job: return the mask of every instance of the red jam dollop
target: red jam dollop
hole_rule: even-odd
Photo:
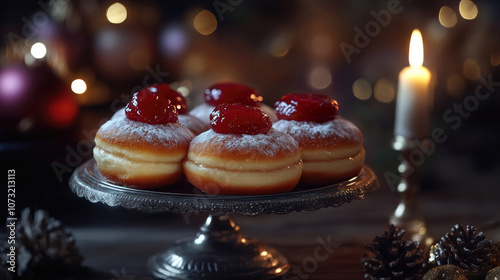
[[[177,91],[171,88],[168,84],[164,83],[160,83],[162,84],[157,84],[151,85],[147,87],[150,91],[154,90],[151,88],[156,88],[157,92],[161,93],[159,94],[164,94],[170,99],[172,103],[176,108],[178,114],[186,114],[188,110],[187,105],[186,99]]]
[[[234,104],[222,104],[217,106],[212,112],[210,116],[210,121],[211,127],[216,133],[225,134],[251,134],[249,135],[263,134],[268,133],[272,126],[272,123],[269,117],[259,109],[241,104],[238,103]]]
[[[257,107],[263,99],[257,90],[247,86],[239,83],[227,82],[223,82],[221,83],[217,83],[207,88],[204,93],[206,103],[211,105],[216,106],[227,103],[229,104],[234,103],[240,103],[248,106]]]
[[[284,96],[275,103],[275,109],[278,119],[283,120],[308,121],[323,123],[334,119],[338,113],[339,107],[337,101],[326,95],[307,93],[306,94],[292,93]]]
[[[125,111],[126,117],[131,120],[152,124],[157,124],[178,123],[178,113],[176,107],[180,106],[182,110],[182,105],[174,103],[169,92],[164,85],[165,85],[172,91],[166,84],[162,84],[156,85],[149,86],[134,94],[132,99],[126,106]]]

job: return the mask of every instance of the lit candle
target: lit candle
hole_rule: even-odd
[[[432,99],[431,92],[429,87],[431,79],[431,74],[429,70],[422,66],[423,62],[423,43],[421,34],[419,30],[414,30],[410,39],[409,58],[410,66],[405,68],[400,72],[396,105],[396,111],[394,133],[397,136],[401,136],[411,139],[418,139],[425,138],[429,131],[430,114],[432,105]]]

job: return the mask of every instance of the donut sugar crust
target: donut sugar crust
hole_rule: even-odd
[[[194,134],[188,129],[177,123],[161,124],[154,125],[130,120],[123,114],[113,118],[100,127],[95,138],[96,145],[94,149],[94,156],[99,170],[103,177],[114,183],[134,188],[147,189],[154,189],[167,186],[178,182],[183,178],[182,163],[186,156],[190,141],[194,138]]]
[[[297,142],[287,134],[271,129],[268,133],[255,135],[237,134],[220,134],[209,130],[197,136],[192,140],[184,166],[184,172],[188,181],[203,192],[210,194],[252,195],[288,192],[296,186],[300,179],[303,167],[300,150]]]
[[[179,114],[178,117],[179,123],[183,126],[184,126],[190,130],[196,135],[197,135],[209,129],[211,125],[208,125],[203,122],[199,119],[193,115],[185,114]],[[114,118],[121,117],[125,116],[125,108],[123,108],[119,110],[112,116],[112,120]]]
[[[363,165],[365,157],[365,151],[363,147],[363,138],[359,129],[351,122],[336,116],[335,119],[323,123],[319,123],[307,121],[281,120],[273,124],[273,128],[290,135],[298,142],[301,149],[304,166],[301,181],[302,184],[315,186],[332,184],[352,178],[359,174]]]

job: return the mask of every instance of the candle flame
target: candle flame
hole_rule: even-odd
[[[412,34],[411,37],[409,51],[409,62],[412,67],[418,67],[422,66],[423,62],[423,41],[422,36],[419,30],[415,29]]]

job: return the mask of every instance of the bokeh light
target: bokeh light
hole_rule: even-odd
[[[39,59],[43,58],[47,54],[47,50],[45,45],[43,43],[39,42],[33,44],[30,51],[31,54],[34,58]]]
[[[78,114],[79,109],[78,105],[74,99],[69,95],[61,95],[50,102],[47,106],[47,117],[53,125],[60,127],[66,127],[73,123]]]
[[[9,103],[14,103],[23,98],[25,98],[25,94],[29,86],[27,81],[29,79],[23,70],[18,67],[5,67],[0,73],[0,102],[8,104]]]
[[[469,0],[461,0],[459,4],[459,10],[460,14],[464,19],[468,20],[472,20],[476,18],[478,14],[478,9],[476,5],[476,4]]]
[[[209,35],[213,33],[216,29],[217,27],[217,20],[213,13],[207,10],[203,10],[196,15],[194,19],[194,24],[193,22],[194,27],[200,34],[205,35]]]
[[[35,121],[33,118],[29,117],[24,117],[17,125],[17,130],[20,132],[26,132],[32,129],[35,125]]]
[[[496,66],[500,65],[500,52],[494,52],[496,53],[491,53],[490,58],[490,62],[492,66]]]
[[[477,79],[480,77],[481,71],[480,67],[478,63],[475,59],[469,58],[467,58],[464,63],[463,66],[463,76],[468,79],[473,80]]]
[[[107,9],[106,16],[109,22],[115,24],[119,24],[125,21],[127,17],[127,11],[126,7],[122,4],[118,2],[117,2],[113,4]]]
[[[173,24],[163,29],[160,35],[161,49],[164,55],[171,57],[177,56],[182,53],[185,49],[188,42],[187,34],[183,27],[179,25]]]
[[[309,81],[308,81],[310,86],[315,89],[323,89],[327,87],[331,84],[332,80],[332,76],[328,68],[326,67],[315,67],[310,73],[309,77]]]
[[[457,16],[455,12],[451,8],[447,6],[444,6],[440,9],[438,18],[441,25],[447,28],[450,28],[455,26],[457,22]]]
[[[288,54],[290,47],[290,39],[288,35],[284,34],[277,36],[272,39],[269,45],[268,50],[270,54],[277,58],[286,56]]]
[[[71,88],[74,93],[78,94],[82,94],[87,90],[87,86],[84,80],[80,79],[75,79],[71,84]]]
[[[370,84],[367,80],[362,79],[358,79],[353,83],[352,88],[353,93],[355,97],[361,100],[367,100],[371,98],[372,94],[372,88]]]
[[[395,98],[396,95],[395,86],[390,80],[383,78],[377,81],[374,87],[374,97],[380,102],[384,103],[388,103],[392,102]]]

